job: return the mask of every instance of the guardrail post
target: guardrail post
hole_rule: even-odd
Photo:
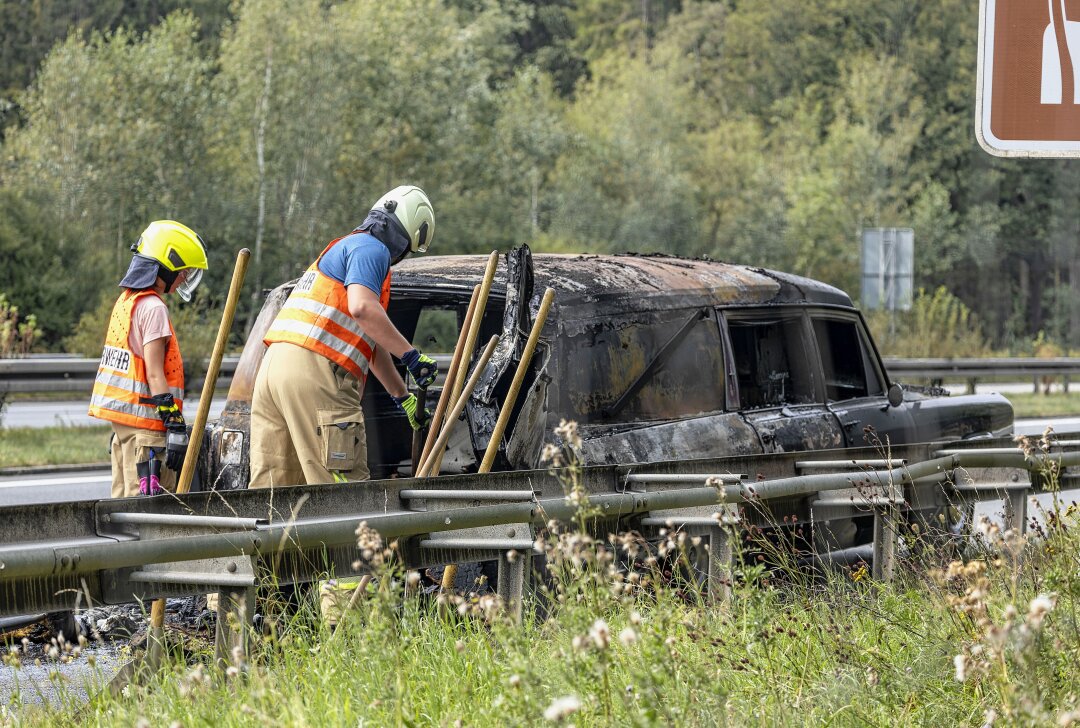
[[[1021,535],[1025,534],[1027,522],[1027,505],[1028,489],[1011,488],[1006,491],[1005,503],[1007,507],[1004,516],[1006,529],[1012,529]]]
[[[241,659],[246,660],[249,645],[250,627],[255,608],[255,589],[227,587],[219,591],[215,635],[215,656],[217,664],[223,671],[236,660],[235,650],[239,649]]]
[[[500,552],[497,580],[497,593],[503,601],[508,613],[515,623],[520,623],[522,614],[522,605],[524,582],[526,568],[531,560],[531,555],[527,552],[509,550]]]
[[[722,526],[718,524],[709,528],[709,562],[707,578],[707,597],[710,604],[730,601],[732,597],[732,588],[734,573],[734,553],[731,534]]]
[[[884,504],[875,506],[874,511],[872,577],[876,580],[889,582],[893,579],[897,549],[900,511],[898,505],[902,498],[902,486],[891,482],[886,489],[887,497]]]

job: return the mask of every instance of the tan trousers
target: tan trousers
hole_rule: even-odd
[[[257,375],[252,399],[250,457],[251,463],[250,488],[365,480],[369,478],[366,437],[361,404],[362,386],[356,378],[320,355],[295,345],[279,342],[271,345],[265,355]]]
[[[175,493],[178,473],[164,466],[164,456],[166,435],[165,431],[155,431],[112,423],[114,433],[111,443],[112,480],[111,497],[115,498],[140,496],[136,463],[148,461],[151,447],[155,452],[155,457],[162,462],[159,479],[161,487]]]

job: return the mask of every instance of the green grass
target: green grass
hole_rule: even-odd
[[[736,530],[736,544],[749,545],[729,602],[709,605],[687,578],[692,537],[671,533],[650,544],[631,532],[594,541],[586,503],[573,528],[544,535],[541,545],[551,567],[544,589],[530,597],[523,625],[514,625],[493,597],[433,599],[408,594],[393,555],[368,528],[359,530],[357,557],[367,559],[381,587],[371,586],[334,633],[318,617],[313,597],[288,613],[268,599],[259,606],[273,626],[222,674],[208,653],[175,651],[157,676],[117,697],[96,693],[87,704],[57,675],[55,701],[45,705],[0,704],[0,725],[55,726],[181,725],[185,726],[542,725],[558,704],[576,708],[562,722],[583,726],[665,725],[802,726],[1074,725],[1080,711],[1080,524],[1076,507],[1058,506],[1051,526],[1027,540],[989,527],[962,546],[924,527],[904,529],[905,554],[893,583],[872,582],[863,568],[810,575],[758,529]],[[754,554],[764,554],[771,568],[763,568]],[[6,653],[5,662],[18,664],[19,654]],[[174,632],[174,646],[186,638]]]
[[[209,655],[176,656],[151,684],[115,699],[101,694],[84,707],[72,701],[52,709],[14,707],[25,725],[128,726],[132,725],[237,726],[474,725],[538,725],[557,700],[571,697],[580,707],[568,720],[580,726],[665,725],[850,726],[981,725],[992,710],[1001,725],[1067,725],[1061,718],[1080,704],[1080,627],[1077,620],[1079,524],[1070,516],[1066,528],[1056,529],[1035,545],[992,534],[993,549],[950,564],[946,552],[932,552],[926,562],[905,564],[894,584],[873,583],[857,570],[814,580],[797,570],[744,568],[730,604],[710,606],[675,580],[645,566],[642,580],[631,584],[597,545],[575,533],[549,543],[548,555],[561,569],[547,618],[529,614],[520,628],[474,600],[461,607],[405,596],[400,588],[374,589],[332,634],[307,604],[255,644],[252,654],[223,675],[215,671]],[[1040,594],[1053,595],[1054,607],[1039,621],[1031,603]],[[969,656],[963,680],[957,680],[956,655]]]
[[[109,462],[108,445],[112,427],[107,426],[28,428],[0,428],[0,467],[100,463]]]
[[[1080,392],[1075,385],[1068,395],[1057,390],[1048,395],[1029,393],[1010,393],[1004,396],[1013,404],[1015,418],[1066,416],[1075,416],[1080,415]]]

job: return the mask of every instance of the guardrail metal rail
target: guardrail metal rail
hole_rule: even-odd
[[[974,393],[977,382],[988,378],[1013,377],[1032,378],[1034,391],[1037,394],[1045,379],[1058,379],[1062,381],[1064,391],[1068,393],[1071,376],[1080,374],[1080,359],[1064,357],[1054,358],[1012,357],[964,358],[893,358],[885,357],[883,362],[891,378],[900,381],[915,379],[927,380],[937,386],[947,379],[961,379],[966,382],[968,393]]]
[[[14,359],[0,359],[0,393],[91,392],[99,363],[99,359],[81,358],[64,355],[32,355],[24,358]],[[239,360],[239,356],[227,356],[222,359],[217,387],[218,391],[227,391]],[[449,365],[451,355],[434,355],[439,364],[440,372],[444,373]],[[190,392],[200,392],[201,382],[192,382],[187,387]]]
[[[571,522],[575,514],[556,472],[538,470],[235,491],[0,508],[0,616],[77,609],[93,604],[119,604],[158,598],[219,592],[218,645],[236,645],[240,639],[228,610],[253,615],[255,586],[268,573],[283,583],[360,575],[366,568],[357,565],[356,528],[364,520],[388,541],[397,538],[402,565],[412,569],[451,563],[499,560],[498,593],[518,616],[534,538],[550,521]],[[888,459],[870,448],[582,468],[578,478],[598,514],[592,526],[604,534],[634,530],[646,538],[659,539],[661,529],[684,529],[710,545],[697,554],[710,599],[727,597],[738,552],[732,541],[737,527],[790,525],[808,528],[811,544],[838,519],[872,519],[873,535],[868,556],[876,579],[892,577],[901,525],[924,514],[953,523],[955,513],[970,514],[980,500],[1005,500],[1008,524],[1022,530],[1026,521],[1026,497],[1050,459],[1060,464],[1070,482],[1080,461],[1080,440],[1058,441],[1050,455],[1027,459],[1010,441],[980,441],[950,445],[924,444],[891,448]],[[837,556],[830,552],[816,555],[824,560]]]

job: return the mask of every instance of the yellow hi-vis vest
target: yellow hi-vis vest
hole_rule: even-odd
[[[93,390],[89,414],[94,417],[129,426],[160,431],[165,428],[153,405],[142,403],[141,398],[152,396],[141,351],[136,353],[129,349],[129,336],[135,305],[140,298],[150,295],[161,296],[152,290],[135,291],[128,289],[121,294],[112,310],[103,352]],[[170,321],[171,336],[167,345],[164,366],[166,381],[178,407],[182,407],[184,392],[183,364],[175,334]]]
[[[349,311],[347,290],[344,284],[320,272],[318,268],[319,261],[342,237],[330,242],[298,282],[270,327],[263,341],[268,345],[280,342],[291,343],[319,354],[342,367],[364,383],[375,353],[375,344],[365,333]],[[389,303],[391,276],[389,270],[381,286],[380,303],[385,311]]]

